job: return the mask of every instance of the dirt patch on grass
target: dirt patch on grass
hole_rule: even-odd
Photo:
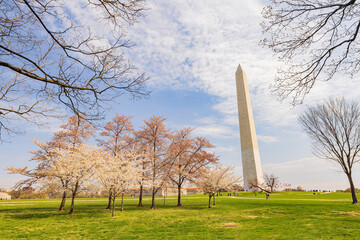
[[[233,227],[237,227],[237,224],[235,223],[224,223],[224,225],[222,226],[230,228]]]
[[[25,205],[23,206],[28,205],[35,205],[31,203],[18,203],[14,204],[10,203],[11,204],[1,204],[0,206],[22,206]]]
[[[360,217],[360,213],[358,212],[335,212],[335,213],[343,215],[348,215],[353,216]]]
[[[275,213],[273,213],[273,208],[256,208],[254,209],[249,209],[243,210],[241,216],[245,218],[252,218],[250,219],[259,218],[268,218]]]
[[[255,208],[247,209],[243,209],[242,212],[252,212],[256,211],[263,212],[274,209],[274,207],[265,207],[261,208]]]
[[[29,227],[24,226],[20,227],[14,227],[17,229],[21,231],[33,232],[34,231],[40,231],[45,229],[45,227]]]

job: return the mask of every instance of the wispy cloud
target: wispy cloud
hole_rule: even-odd
[[[208,137],[221,138],[229,138],[234,137],[234,131],[230,127],[218,124],[208,124],[210,125],[206,125],[195,127],[193,128],[195,129],[193,133],[196,135]]]
[[[151,87],[162,88],[200,90],[219,98],[214,108],[224,115],[237,115],[235,80],[235,71],[237,66],[240,62],[251,76],[248,81],[251,88],[266,89],[271,77],[268,70],[275,68],[276,64],[273,60],[269,51],[259,48],[258,42],[261,38],[261,30],[259,25],[262,6],[258,1],[220,1],[211,0],[206,3],[190,1],[170,1],[161,0],[151,3],[150,10],[145,21],[137,26],[132,33],[135,39],[141,39],[137,44],[133,57],[136,62],[152,76]],[[263,91],[257,97],[258,101],[262,99]],[[267,92],[268,97],[272,99]]]
[[[235,80],[234,74],[239,62],[247,73],[255,119],[258,124],[264,123],[279,126],[295,124],[298,113],[302,111],[303,107],[291,108],[287,101],[281,104],[270,94],[269,86],[273,81],[277,69],[280,65],[276,60],[269,49],[262,48],[257,44],[263,37],[262,30],[259,24],[262,20],[261,13],[264,3],[260,0],[249,1],[215,0],[202,1],[182,0],[158,0],[148,2],[146,16],[142,21],[128,29],[127,33],[130,39],[134,40],[137,46],[128,53],[137,67],[151,75],[150,86],[156,89],[184,89],[196,91],[203,91],[217,98],[217,102],[212,107],[226,118],[231,119],[237,114]],[[349,97],[359,99],[360,95],[356,81],[348,80],[339,76],[329,82],[316,84],[310,95],[306,98],[306,104],[316,103],[329,96],[345,95]],[[69,8],[76,20],[91,24],[97,34],[107,36],[112,30],[93,17],[100,15],[92,8],[90,14],[81,7],[85,1],[76,1],[66,0],[65,3]],[[108,44],[105,40],[102,44]]]
[[[271,136],[257,135],[257,139],[260,141],[270,143],[278,142],[279,140],[279,138],[277,137]]]
[[[261,11],[264,6],[261,1],[234,1],[228,0],[222,1],[210,0],[205,3],[201,1],[182,0],[174,1],[159,0],[150,3],[146,19],[135,27],[129,34],[137,41],[137,47],[133,49],[132,57],[138,66],[151,74],[152,78],[150,85],[155,88],[189,89],[196,91],[200,90],[217,97],[218,101],[212,107],[225,116],[233,116],[237,115],[235,80],[234,74],[237,66],[240,62],[247,73],[254,113],[256,122],[280,126],[294,124],[298,114],[303,107],[292,108],[287,101],[281,104],[270,94],[269,86],[273,81],[277,69],[280,65],[272,55],[271,50],[262,48],[257,44],[263,37],[259,24],[262,20]],[[332,84],[322,83],[317,84],[305,102],[311,104],[321,101],[325,97],[333,94],[342,95],[352,96],[358,98],[360,94],[356,87],[350,89],[354,81],[345,84],[335,79]]]
[[[219,146],[217,147],[216,148],[216,152],[232,152],[237,148],[233,146],[222,147],[224,146]]]

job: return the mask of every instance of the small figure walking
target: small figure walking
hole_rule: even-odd
[[[266,193],[266,199],[269,199],[270,195],[269,193]]]

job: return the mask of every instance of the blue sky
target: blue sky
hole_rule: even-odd
[[[161,115],[167,118],[167,126],[174,129],[190,126],[195,128],[194,134],[206,137],[217,147],[215,151],[220,157],[222,164],[234,166],[237,175],[242,176],[239,131],[236,102],[235,72],[239,63],[247,74],[259,145],[263,172],[278,175],[282,183],[290,183],[293,187],[302,186],[308,189],[343,189],[348,187],[347,179],[336,164],[316,157],[312,154],[310,140],[301,129],[297,121],[298,115],[309,105],[315,104],[331,96],[346,96],[350,99],[360,100],[357,81],[337,76],[329,83],[318,83],[307,97],[304,105],[293,108],[286,99],[282,104],[270,94],[269,87],[275,76],[277,67],[282,67],[270,50],[262,48],[257,44],[264,36],[259,25],[264,1],[205,0],[201,1],[183,0],[148,0],[148,10],[145,18],[128,30],[128,34],[137,45],[128,54],[136,67],[148,73],[151,78],[147,84],[152,93],[150,98],[133,101],[124,96],[106,112],[108,121],[117,113],[134,116],[133,120],[136,127],[142,125],[142,121],[154,115]],[[3,169],[9,166],[21,166],[28,165],[29,151],[37,149],[30,139],[35,138],[44,141],[51,138],[51,132],[57,130],[61,122],[53,120],[46,127],[40,128],[20,123],[26,131],[25,135],[13,137],[12,142],[0,144],[0,187],[11,187],[19,177],[6,174]],[[68,1],[67,3],[73,14],[83,21],[92,22],[91,14],[85,13],[77,6],[77,1]],[[360,183],[360,169],[356,168],[354,173],[356,185]],[[103,27],[94,22],[92,27],[100,29]]]

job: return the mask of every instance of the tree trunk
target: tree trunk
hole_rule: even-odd
[[[104,209],[106,209],[110,210],[111,208],[112,196],[112,192],[113,191],[109,190],[109,194],[108,203],[107,207]]]
[[[124,205],[124,192],[122,192],[122,196],[121,209],[121,213],[124,209],[123,207]]]
[[[73,214],[74,205],[75,193],[76,195],[75,191],[72,195],[71,207],[70,208],[69,215]]]
[[[354,204],[358,204],[357,196],[356,195],[355,186],[354,186],[351,174],[347,174],[347,175],[350,185],[352,197],[353,202],[351,203]]]
[[[65,204],[66,200],[66,194],[67,196],[66,190],[64,190],[61,203],[59,209],[59,211],[64,211]]]
[[[155,203],[155,187],[153,187],[152,190],[152,202],[151,209],[155,209],[156,208]]]
[[[116,216],[115,215],[115,198],[116,200],[115,194],[112,199],[112,206],[113,204],[112,209],[112,217]]]
[[[182,206],[181,199],[181,185],[178,185],[178,202],[177,206],[180,207]]]
[[[71,206],[70,210],[69,215],[73,214],[74,204],[74,200],[77,193],[78,187],[78,182],[76,182],[74,191],[72,193],[72,199]]]
[[[210,192],[209,195],[209,201],[208,208],[211,208],[211,196],[212,196]]]
[[[215,193],[213,193],[213,205],[215,205]]]
[[[142,201],[143,195],[143,187],[141,184],[140,188],[139,199],[138,207],[143,207]]]

